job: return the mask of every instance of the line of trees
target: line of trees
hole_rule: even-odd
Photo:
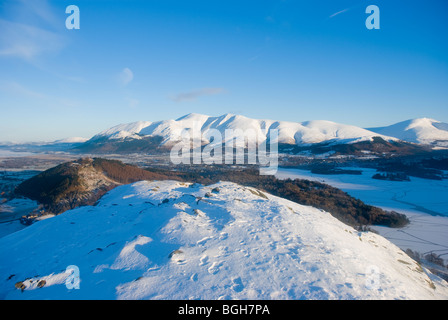
[[[377,207],[366,204],[360,200],[350,196],[346,192],[328,185],[314,181],[298,179],[293,180],[289,179],[284,180],[278,179],[273,176],[260,176],[257,169],[230,169],[218,166],[204,167],[195,170],[193,166],[175,172],[178,177],[185,181],[195,182],[207,185],[223,181],[229,181],[263,190],[274,195],[282,197],[300,204],[312,206],[326,211],[330,213],[341,221],[352,226],[367,225],[383,225],[391,227],[401,227],[409,223],[408,218],[403,214],[396,212],[389,212]],[[169,171],[165,169],[146,169],[153,172],[158,172],[166,174]]]

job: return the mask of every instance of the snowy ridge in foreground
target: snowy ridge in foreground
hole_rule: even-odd
[[[1,278],[0,287],[0,298],[13,299],[448,299],[447,283],[423,269],[400,249],[382,237],[373,233],[359,232],[335,219],[328,213],[229,182],[223,182],[210,186],[194,185],[170,181],[137,183],[118,187],[106,194],[95,207],[83,207],[68,211],[56,217],[39,222],[23,230],[0,239]],[[65,287],[66,267],[75,264],[80,270],[80,289],[69,289]],[[15,289],[16,282],[22,289]]]

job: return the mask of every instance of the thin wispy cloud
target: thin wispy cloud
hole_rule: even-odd
[[[7,96],[15,100],[24,99],[23,101],[42,102],[50,109],[71,109],[79,106],[79,102],[70,98],[62,97],[56,95],[43,93],[36,90],[20,83],[15,81],[0,81],[0,92],[3,96]]]
[[[138,107],[138,106],[140,103],[141,102],[137,99],[133,98],[129,98],[128,101],[128,107],[130,108],[134,108]]]
[[[17,82],[13,81],[9,81],[11,82],[1,82],[0,85],[0,91],[3,91],[5,95],[6,94],[20,96],[24,97],[23,96],[36,99],[46,99],[47,97],[46,95],[36,91],[30,89]]]
[[[64,41],[63,37],[54,32],[48,31],[38,27],[16,22],[11,22],[6,20],[0,19],[0,30],[3,30],[0,34],[0,56],[16,57],[31,62],[39,56],[45,53],[54,52],[60,50],[64,45]]]
[[[217,95],[225,92],[226,91],[222,88],[204,88],[200,89],[188,92],[180,93],[171,98],[173,99],[172,100],[176,102],[180,102],[193,101],[197,99],[202,96]]]
[[[352,8],[348,8],[344,9],[335,13],[333,13],[333,14],[328,17],[331,18],[332,18],[336,16],[346,12],[350,10]]]
[[[45,27],[48,28],[56,29],[61,27],[61,20],[54,9],[50,5],[48,0],[35,0],[31,1],[27,0],[19,0],[18,4],[21,8],[22,14],[26,13],[33,24],[39,22]],[[30,13],[33,17],[29,17]]]
[[[57,52],[63,48],[67,43],[65,36],[63,34],[64,29],[60,25],[54,11],[46,0],[39,0],[29,1],[19,0],[21,1],[7,2],[4,6],[4,12],[0,20],[0,57],[13,57],[25,60],[32,63],[36,63],[36,59],[45,54]]]

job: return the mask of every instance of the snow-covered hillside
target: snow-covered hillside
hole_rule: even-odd
[[[376,132],[380,134],[392,136],[404,141],[416,143],[429,144],[434,144],[440,146],[448,146],[448,123],[444,123],[433,119],[425,118],[419,118],[400,122],[389,126],[376,128],[369,128],[369,130]]]
[[[196,129],[200,130],[203,144],[210,143],[205,138],[212,128],[220,132],[224,142],[235,139],[238,133],[230,136],[226,134],[226,129],[252,130],[260,141],[264,141],[269,135],[272,129],[278,129],[278,142],[288,144],[307,144],[325,142],[330,141],[348,143],[370,140],[376,136],[380,136],[386,140],[396,140],[396,139],[378,134],[355,126],[340,124],[329,121],[318,121],[294,122],[252,119],[240,115],[228,114],[216,117],[193,113],[184,116],[176,120],[168,120],[153,122],[154,123],[141,121],[133,123],[119,125],[104,131],[96,135],[90,140],[91,142],[104,139],[109,139],[114,140],[128,138],[139,139],[143,136],[148,136],[153,137],[158,136],[162,137],[162,145],[178,142],[181,138],[182,131]]]
[[[43,221],[0,239],[0,298],[13,299],[440,299],[448,299],[448,284],[422,268],[397,247],[382,237],[373,233],[357,231],[333,218],[330,214],[314,208],[300,205],[250,188],[227,182],[206,186],[170,181],[143,182],[118,187],[107,193],[95,207],[81,207]],[[66,286],[66,267],[75,265],[79,270],[80,284],[78,289]]]
[[[137,134],[144,128],[148,127],[152,123],[148,121],[138,121],[131,123],[125,124],[121,124],[108,129],[100,133],[92,138],[91,140],[96,140],[100,138],[106,138],[114,140],[115,139],[123,139],[127,138],[140,139],[140,136]]]
[[[68,138],[57,140],[53,142],[51,142],[52,144],[65,143],[83,143],[87,141],[88,139],[81,137],[71,137],[69,138]]]

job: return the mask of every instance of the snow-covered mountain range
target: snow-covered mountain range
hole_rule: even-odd
[[[444,146],[448,147],[448,123],[444,123],[430,118],[419,118],[400,122],[389,126],[376,128],[370,128],[369,130],[380,134],[392,136],[404,141],[423,144],[432,144],[438,146]]]
[[[217,130],[223,138],[223,142],[234,140],[238,134],[226,135],[226,129],[252,130],[259,142],[268,139],[272,129],[278,129],[278,143],[283,144],[297,145],[301,146],[321,143],[348,144],[366,141],[373,141],[373,137],[379,137],[386,141],[401,141],[423,144],[430,144],[443,146],[448,140],[448,124],[425,118],[405,121],[388,127],[365,129],[360,127],[321,120],[298,122],[252,119],[241,115],[227,114],[215,117],[191,113],[175,120],[164,120],[155,122],[143,121],[118,125],[103,131],[94,136],[86,143],[94,143],[98,141],[112,141],[135,140],[143,139],[147,137],[161,137],[161,146],[168,146],[181,140],[181,135],[184,130],[190,131],[196,129],[200,130],[203,145],[208,144],[207,135],[213,130]]]
[[[273,128],[278,130],[278,143],[287,145],[310,146],[321,143],[327,143],[333,145],[373,141],[375,137],[379,137],[388,142],[407,142],[438,147],[448,147],[448,124],[428,118],[422,118],[403,121],[389,126],[370,128],[362,128],[357,126],[343,124],[325,120],[317,120],[301,122],[281,121],[262,119],[253,119],[241,115],[227,114],[215,117],[201,114],[190,113],[175,120],[147,121],[139,121],[117,125],[100,132],[89,139],[75,137],[52,142],[16,143],[2,143],[0,146],[7,147],[25,147],[29,149],[44,148],[59,148],[63,149],[78,148],[85,151],[96,151],[95,145],[107,143],[119,143],[157,138],[150,144],[149,149],[155,146],[168,147],[182,140],[182,133],[197,130],[200,134],[202,145],[208,145],[211,131],[219,132],[223,139],[222,143],[234,140],[241,132],[235,131],[231,134],[225,134],[228,129],[254,133],[252,140],[256,139],[259,143],[269,138]],[[123,148],[130,152],[135,145]],[[114,148],[106,148],[102,151],[114,151]]]
[[[143,181],[117,187],[105,195],[96,206],[81,207],[36,223],[25,229],[0,239],[0,298],[5,299],[448,299],[448,285],[421,266],[388,240],[372,232],[360,232],[342,223],[326,212],[267,194],[255,189],[228,182],[207,186],[171,181]],[[76,277],[66,270],[78,270]]]
[[[200,130],[201,136],[205,137],[210,130],[218,130],[224,139],[230,140],[235,139],[236,135],[226,136],[226,130],[229,129],[251,130],[255,133],[257,138],[263,140],[269,137],[271,129],[278,129],[278,142],[286,144],[297,144],[297,145],[318,143],[330,141],[339,141],[347,143],[370,140],[375,136],[380,136],[386,140],[396,140],[395,138],[386,136],[360,128],[355,126],[340,124],[334,122],[321,120],[316,121],[294,122],[252,119],[244,116],[231,114],[226,114],[216,117],[191,113],[175,120],[166,120],[154,122],[142,121],[126,124],[122,124],[103,131],[93,137],[90,141],[105,139],[115,140],[120,139],[140,139],[146,136],[152,137],[157,136],[162,137],[162,145],[170,144],[181,140],[182,131],[196,129]],[[206,140],[202,143],[209,143]]]

